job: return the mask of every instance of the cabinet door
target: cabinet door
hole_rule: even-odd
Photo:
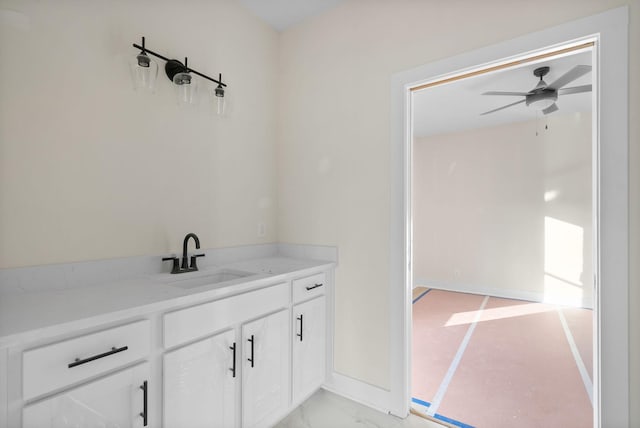
[[[236,392],[237,384],[236,377],[241,373],[235,370],[237,361],[234,356],[239,355],[239,348],[235,342],[235,331],[231,330],[183,347],[164,355],[164,367],[163,371],[164,383],[164,428],[190,427],[231,428],[236,427]]]
[[[149,365],[145,363],[110,375],[27,406],[23,410],[23,428],[62,428],[73,427],[128,428],[150,426],[147,416],[149,412],[148,406],[147,393],[149,386]]]
[[[242,326],[243,349],[242,415],[242,424],[244,428],[268,427],[284,416],[289,404],[289,381],[290,377],[289,334],[290,329],[289,310],[283,310],[246,324]]]
[[[325,297],[321,296],[310,301],[294,306],[292,316],[294,328],[293,337],[293,402],[297,403],[315,391],[325,381],[326,330]]]

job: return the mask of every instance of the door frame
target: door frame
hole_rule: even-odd
[[[412,288],[411,253],[411,155],[412,121],[411,89],[427,83],[471,72],[582,41],[593,40],[596,61],[593,65],[595,98],[594,113],[597,121],[594,152],[594,227],[595,231],[594,307],[595,311],[594,346],[594,427],[629,426],[629,403],[628,246],[629,242],[628,207],[628,7],[625,6],[514,39],[395,74],[391,82],[391,177],[390,284],[390,386],[389,409],[392,414],[402,417],[408,416],[411,397],[411,292]]]

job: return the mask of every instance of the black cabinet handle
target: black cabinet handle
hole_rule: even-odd
[[[121,352],[128,350],[128,345],[120,348],[112,347],[111,350],[85,359],[76,358],[74,362],[68,364],[68,368],[72,368],[92,361],[105,357]]]
[[[300,321],[300,333],[296,335],[300,338],[300,342],[304,341],[303,340],[303,314],[299,314],[301,315],[296,319]]]
[[[247,340],[251,343],[251,358],[246,359],[251,362],[251,366],[253,369],[254,365],[254,335],[251,335],[251,338]]]
[[[322,287],[323,285],[323,283],[318,283],[320,284],[316,284],[313,286],[309,286],[305,287],[307,291],[309,291],[319,287]]]
[[[232,364],[232,368],[229,369],[232,373],[234,379],[236,376],[236,343],[234,342],[232,346],[228,347],[233,351],[233,357],[232,355],[233,360]]]
[[[143,411],[139,414],[143,419],[143,426],[147,426],[148,422],[148,384],[146,379],[140,387],[143,391]]]

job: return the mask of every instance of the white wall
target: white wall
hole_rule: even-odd
[[[415,139],[413,154],[413,243],[414,247],[413,262],[414,282],[418,284],[500,296],[592,307],[592,277],[591,114],[563,113],[559,111],[539,121],[535,120]]]
[[[276,240],[275,142],[278,45],[278,34],[235,2],[76,1],[0,1],[0,268],[179,251],[185,233],[197,232],[204,248],[271,242]],[[188,56],[190,66],[213,77],[222,71],[233,112],[222,122],[212,115],[205,103],[194,109],[180,109],[161,61],[156,95],[150,96],[134,92],[127,61],[138,53],[130,44],[139,42],[146,35],[148,48],[181,60]],[[266,224],[266,236],[258,237],[259,222]]]
[[[630,118],[640,117],[640,68],[640,2],[636,0],[583,0],[516,2],[506,0],[430,2],[405,0],[392,2],[350,0],[319,17],[284,32],[281,38],[281,77],[278,199],[279,203],[278,232],[280,241],[338,245],[340,252],[340,264],[336,272],[336,314],[335,365],[339,372],[384,388],[389,388],[389,293],[390,79],[394,73],[600,12],[624,4],[630,4],[630,88]],[[640,310],[640,234],[638,228],[640,224],[640,122],[632,120],[630,129],[631,285],[630,307],[632,402],[640,402]],[[632,426],[640,426],[640,411],[632,406]]]

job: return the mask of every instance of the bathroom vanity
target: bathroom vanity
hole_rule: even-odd
[[[79,426],[122,427],[209,427],[252,428],[272,426],[321,386],[325,380],[330,346],[328,339],[334,263],[276,257],[250,260],[212,267],[184,275],[150,274],[94,286],[0,295],[0,426],[32,428]]]

